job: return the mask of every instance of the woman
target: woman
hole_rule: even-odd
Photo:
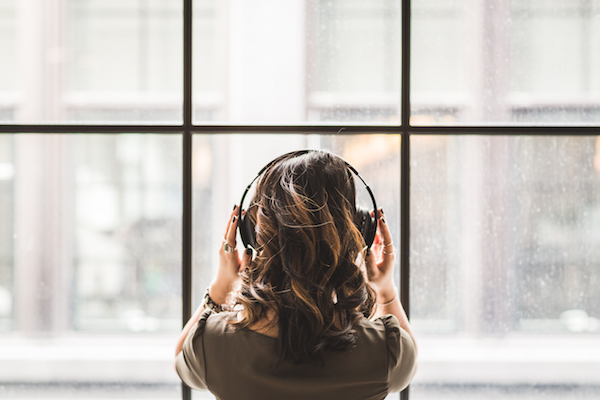
[[[391,237],[382,209],[378,213],[378,229],[372,249],[367,248],[356,223],[355,189],[352,175],[345,161],[334,155],[320,150],[283,155],[268,166],[258,181],[253,201],[245,215],[256,221],[256,254],[248,247],[241,258],[235,250],[239,208],[235,207],[227,224],[218,272],[205,297],[205,304],[198,309],[183,329],[176,348],[176,369],[183,381],[193,388],[209,390],[219,399],[382,399],[390,392],[400,390],[407,386],[415,370],[416,348],[411,328],[398,297],[393,278],[395,255]],[[222,312],[221,304],[235,304],[231,311]]]

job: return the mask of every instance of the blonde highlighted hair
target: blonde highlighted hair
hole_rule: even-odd
[[[274,161],[262,175],[257,184],[255,194],[246,214],[256,222],[257,255],[242,274],[242,285],[236,300],[245,309],[245,318],[235,323],[238,328],[249,327],[266,316],[269,310],[275,312],[281,360],[307,361],[316,359],[326,350],[347,350],[355,344],[356,338],[353,323],[358,317],[371,315],[374,304],[374,293],[366,281],[361,269],[364,241],[357,227],[354,179],[344,160],[330,153],[316,150],[301,154],[287,154]]]

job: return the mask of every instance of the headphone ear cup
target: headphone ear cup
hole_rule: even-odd
[[[376,218],[371,216],[371,212],[366,209],[361,207],[357,207],[357,218],[358,222],[357,226],[361,233],[367,247],[367,249],[371,247],[374,241],[376,234],[377,226],[377,222]]]
[[[238,227],[240,231],[240,235],[245,248],[251,247],[256,249],[256,238],[255,225],[252,219],[248,213],[242,214],[242,215],[238,224]]]

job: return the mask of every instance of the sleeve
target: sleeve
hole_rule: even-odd
[[[197,323],[192,327],[185,340],[181,351],[176,359],[176,370],[182,381],[192,388],[199,390],[207,389],[206,380],[206,366],[204,348],[204,340],[203,336],[207,319],[211,314],[213,310],[207,309],[201,315]]]
[[[389,392],[393,392],[400,391],[407,387],[413,377],[416,370],[416,354],[415,345],[411,336],[403,329],[399,325],[397,318],[392,315],[387,315],[381,318],[386,329],[388,353],[388,388]]]

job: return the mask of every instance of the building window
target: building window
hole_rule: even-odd
[[[3,398],[79,397],[84,398],[189,398],[172,369],[173,341],[187,306],[197,305],[215,270],[223,222],[256,172],[276,155],[298,148],[326,148],[344,157],[360,171],[386,212],[397,249],[406,249],[398,276],[420,344],[420,369],[410,389],[410,399],[505,397],[509,399],[591,399],[600,396],[600,335],[600,61],[600,1],[527,0],[398,1],[394,0],[190,1],[0,0],[0,370],[0,392]],[[188,9],[192,11],[192,32],[185,29]],[[212,398],[206,393],[193,393],[193,398]],[[192,221],[191,234],[182,215]],[[192,281],[181,284],[191,270]],[[363,192],[358,200],[370,204]]]

